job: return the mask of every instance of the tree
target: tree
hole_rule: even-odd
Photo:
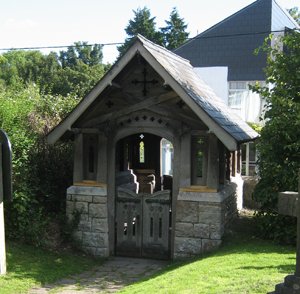
[[[79,64],[81,62],[89,66],[93,66],[97,65],[102,64],[103,55],[102,50],[103,46],[102,46],[98,44],[92,45],[88,45],[88,43],[86,42],[75,42],[73,46],[68,47],[67,51],[60,51],[59,60],[63,68],[68,67],[72,68]]]
[[[171,50],[177,48],[185,42],[188,38],[189,34],[186,30],[187,28],[187,24],[185,24],[184,19],[180,17],[178,13],[176,8],[174,7],[170,15],[170,19],[165,21],[167,25],[166,27],[161,28],[161,31],[163,35],[164,41],[164,45],[167,49]]]
[[[298,8],[299,7],[294,7],[288,10],[288,11],[290,14],[295,20],[298,24],[299,26],[300,24],[300,12]]]
[[[8,237],[15,238],[38,245],[47,245],[47,231],[54,220],[63,223],[65,212],[65,189],[72,184],[72,161],[69,155],[73,152],[71,142],[61,142],[50,147],[45,141],[45,134],[65,117],[67,113],[71,111],[87,91],[89,91],[102,76],[109,66],[102,64],[102,47],[98,45],[90,46],[86,43],[79,42],[59,54],[52,52],[45,55],[38,51],[10,51],[0,55],[0,127],[6,130],[11,140],[13,153],[13,162],[14,202],[5,204],[5,213]]]
[[[7,86],[21,87],[33,83],[38,85],[41,92],[46,94],[61,95],[75,94],[82,97],[89,91],[104,74],[108,70],[110,66],[102,63],[103,54],[101,45],[89,45],[85,42],[76,42],[73,46],[69,46],[66,51],[62,51],[58,54],[54,52],[47,54],[43,54],[39,51],[10,51],[1,55],[0,64],[0,79],[1,83]]]
[[[102,63],[103,55],[102,48],[103,46],[95,44],[96,45],[90,45],[86,42],[75,42],[73,46],[69,46],[66,51],[60,51],[58,60],[60,67],[55,77],[53,77],[52,89],[51,94],[56,94],[67,95],[70,93],[74,93],[81,97],[91,90],[92,88],[105,73],[109,69],[110,65],[105,65]]]
[[[292,227],[286,224],[295,223],[295,221],[287,217],[278,216],[276,208],[278,191],[297,191],[297,186],[298,182],[297,175],[300,164],[300,79],[299,71],[300,65],[300,34],[295,31],[291,31],[281,39],[284,50],[280,45],[273,47],[266,45],[262,48],[268,53],[268,61],[266,70],[267,82],[271,87],[266,86],[262,87],[258,86],[254,89],[266,99],[266,107],[264,115],[265,125],[262,129],[261,136],[257,147],[259,152],[259,160],[258,158],[260,181],[256,187],[254,196],[262,204],[260,216],[268,218],[268,224],[263,229],[269,228],[269,236],[277,238],[286,238],[286,230]]]
[[[25,51],[19,50],[17,51],[10,51],[3,54],[0,63],[0,79],[7,85],[16,87],[20,84],[24,85],[30,83],[40,84],[40,82],[42,83],[49,78],[51,79],[53,73],[60,67],[55,57],[51,55],[44,55],[39,51]]]
[[[117,48],[120,54],[121,57],[130,46],[133,42],[138,33],[142,35],[151,41],[161,45],[163,44],[163,40],[161,32],[156,30],[155,17],[151,17],[150,10],[146,7],[142,8],[138,8],[135,12],[133,9],[134,15],[134,19],[129,21],[128,26],[124,29],[128,37],[125,39],[125,43]]]

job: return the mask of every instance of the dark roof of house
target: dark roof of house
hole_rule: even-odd
[[[208,29],[183,45],[173,51],[177,54],[189,60],[194,67],[224,66],[228,66],[228,81],[235,81],[265,80],[265,75],[263,70],[266,65],[266,54],[262,53],[255,55],[254,53],[255,49],[259,48],[272,31],[283,31],[286,27],[291,28],[299,27],[288,13],[274,0],[258,0],[244,8]]]
[[[139,35],[133,45],[129,48],[125,54],[99,82],[95,87],[70,114],[69,116],[48,134],[48,142],[53,143],[59,139],[64,133],[68,131],[80,116],[91,104],[99,95],[108,84],[112,82],[119,72],[125,68],[128,63],[136,54],[140,54],[160,75],[171,87],[177,94],[195,113],[208,127],[210,131],[215,133],[217,136],[229,150],[235,150],[240,143],[254,140],[259,135],[252,129],[245,122],[232,112],[230,108],[201,80],[188,60],[184,59],[160,46],[156,45],[145,38]]]

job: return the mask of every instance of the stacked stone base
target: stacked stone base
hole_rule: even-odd
[[[222,241],[222,237],[224,233],[226,226],[233,217],[237,215],[237,205],[235,189],[236,185],[231,183],[218,193],[184,192],[180,192],[178,198],[176,210],[175,244],[174,252],[174,256],[176,259],[193,257],[213,250],[219,247]]]
[[[286,276],[283,283],[276,285],[275,290],[274,292],[270,292],[269,294],[300,294],[300,277],[296,277],[295,275],[290,275]]]
[[[219,247],[227,225],[233,217],[237,215],[236,195],[235,190],[236,185],[231,183],[219,192],[215,193],[189,192],[184,192],[180,191],[178,197],[176,211],[174,257],[176,259],[193,257],[215,249]],[[80,248],[84,251],[94,256],[108,257],[109,253],[107,203],[107,191],[106,187],[71,186],[67,191],[66,213],[70,220],[78,213],[80,217],[78,226],[74,232],[74,238]]]
[[[98,256],[105,257],[109,256],[108,230],[107,207],[107,191],[105,187],[70,186],[67,191],[67,196],[66,211],[68,219],[70,220],[77,214],[79,214],[79,223],[73,234],[76,243],[83,251],[94,256]]]

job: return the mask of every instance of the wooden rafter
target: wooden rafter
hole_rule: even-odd
[[[151,97],[145,100],[134,105],[131,105],[118,111],[115,111],[90,120],[85,123],[85,126],[92,126],[96,124],[100,124],[106,121],[109,121],[114,120],[119,117],[122,116],[126,115],[132,112],[137,111],[142,109],[146,109],[150,107],[167,101],[176,97],[178,95],[174,92],[170,92],[168,93],[157,96]]]

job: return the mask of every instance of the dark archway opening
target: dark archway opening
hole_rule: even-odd
[[[118,141],[116,151],[116,186],[123,186],[137,193],[154,193],[154,192],[167,189],[172,190],[173,163],[174,151],[172,143],[166,139],[156,135],[148,133],[138,133],[124,138]],[[136,176],[137,186],[132,185],[133,177],[128,174],[134,174]],[[129,176],[126,180],[126,172]],[[148,183],[152,182],[152,186]]]
[[[138,133],[119,140],[116,147],[116,196],[115,241],[116,255],[156,258],[166,259],[170,258],[170,236],[172,216],[171,205],[172,201],[173,169],[173,146],[171,142],[159,136],[148,133]]]

